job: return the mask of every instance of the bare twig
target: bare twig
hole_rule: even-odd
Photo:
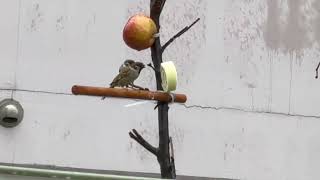
[[[172,137],[170,137],[170,151],[171,149],[170,153],[171,155],[170,159],[172,174],[174,174],[175,177],[176,175],[175,166],[175,162],[174,153],[173,144]]]
[[[158,72],[158,69],[157,71],[151,63],[150,63],[146,65],[150,67],[156,72]]]
[[[160,105],[164,103],[161,102],[159,100],[154,108],[155,111],[159,106]]]
[[[170,137],[170,148],[171,152],[170,150],[171,156],[173,159],[174,157],[174,153],[173,144],[172,137]]]
[[[153,154],[158,157],[158,149],[154,147],[149,143],[134,129],[133,128],[132,132],[129,132],[129,136],[136,141],[147,150]]]
[[[317,80],[318,76],[318,71],[320,66],[320,62],[319,62],[317,67],[316,70],[316,77],[315,77]]]
[[[163,45],[161,49],[161,53],[163,53],[166,48],[177,38],[179,37],[187,31],[195,24],[201,19],[199,18],[197,18],[191,25],[187,26],[180,31],[170,39]]]
[[[166,0],[162,0],[161,9],[162,12],[164,6],[166,2]]]

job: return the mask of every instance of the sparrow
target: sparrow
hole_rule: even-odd
[[[119,87],[128,87],[128,86],[133,84],[133,83],[139,76],[142,69],[146,67],[145,66],[143,63],[139,62],[134,62],[133,64],[126,66],[122,68],[121,69],[119,73],[113,80],[110,85],[110,88]]]
[[[143,63],[139,62],[135,62],[131,60],[126,60],[123,65],[119,68],[119,73],[113,80],[110,84],[110,88],[119,87],[128,87],[130,86],[135,87],[141,89],[145,89],[138,86],[134,85],[134,81],[139,77],[140,73],[145,67],[145,66]],[[102,100],[106,98],[107,97],[102,97]]]

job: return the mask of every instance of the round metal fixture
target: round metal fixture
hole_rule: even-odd
[[[11,128],[16,126],[22,121],[24,113],[24,111],[21,105],[18,101],[11,99],[5,99],[0,102],[0,125],[7,128]]]

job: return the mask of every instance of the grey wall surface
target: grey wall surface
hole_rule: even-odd
[[[252,180],[280,180],[284,179],[297,180],[312,180],[320,178],[318,168],[320,160],[320,111],[318,107],[319,99],[320,81],[315,79],[315,68],[320,58],[320,1],[316,0],[172,0],[168,0],[161,18],[161,38],[163,43],[179,30],[200,16],[200,22],[173,43],[164,53],[164,61],[174,61],[177,67],[179,82],[177,92],[188,94],[188,101],[185,105],[177,104],[170,105],[170,130],[175,146],[176,163],[177,173],[183,175],[230,178]],[[99,98],[67,95],[74,84],[97,86],[106,86],[116,73],[119,65],[126,58],[133,58],[146,63],[150,62],[150,50],[138,52],[128,48],[122,40],[122,29],[128,18],[135,13],[142,12],[148,14],[149,0],[119,0],[115,1],[95,0],[2,0],[0,8],[0,98],[13,97],[21,102],[25,110],[25,118],[21,125],[13,129],[0,128],[0,162],[26,164],[42,164],[83,168],[146,172],[160,172],[155,158],[129,138],[128,131],[134,127],[153,144],[157,144],[157,112],[153,110],[154,103],[147,103],[129,108],[124,106],[137,101],[109,98],[102,102]],[[155,80],[151,69],[145,69],[137,83],[150,89],[155,89]],[[18,89],[13,91],[7,89]]]

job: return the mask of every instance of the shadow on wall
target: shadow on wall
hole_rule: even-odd
[[[317,41],[319,46],[320,46],[320,1],[316,0],[313,4],[312,7],[314,7],[317,14],[315,19],[314,22],[314,27],[315,37]]]
[[[285,52],[283,53],[291,53],[296,52],[297,56],[302,55],[303,49],[310,48],[317,42],[320,47],[320,2],[314,0],[312,4],[310,0],[289,0],[285,1],[275,0],[267,0],[267,17],[265,27],[264,37],[267,47],[273,50],[280,50]]]

